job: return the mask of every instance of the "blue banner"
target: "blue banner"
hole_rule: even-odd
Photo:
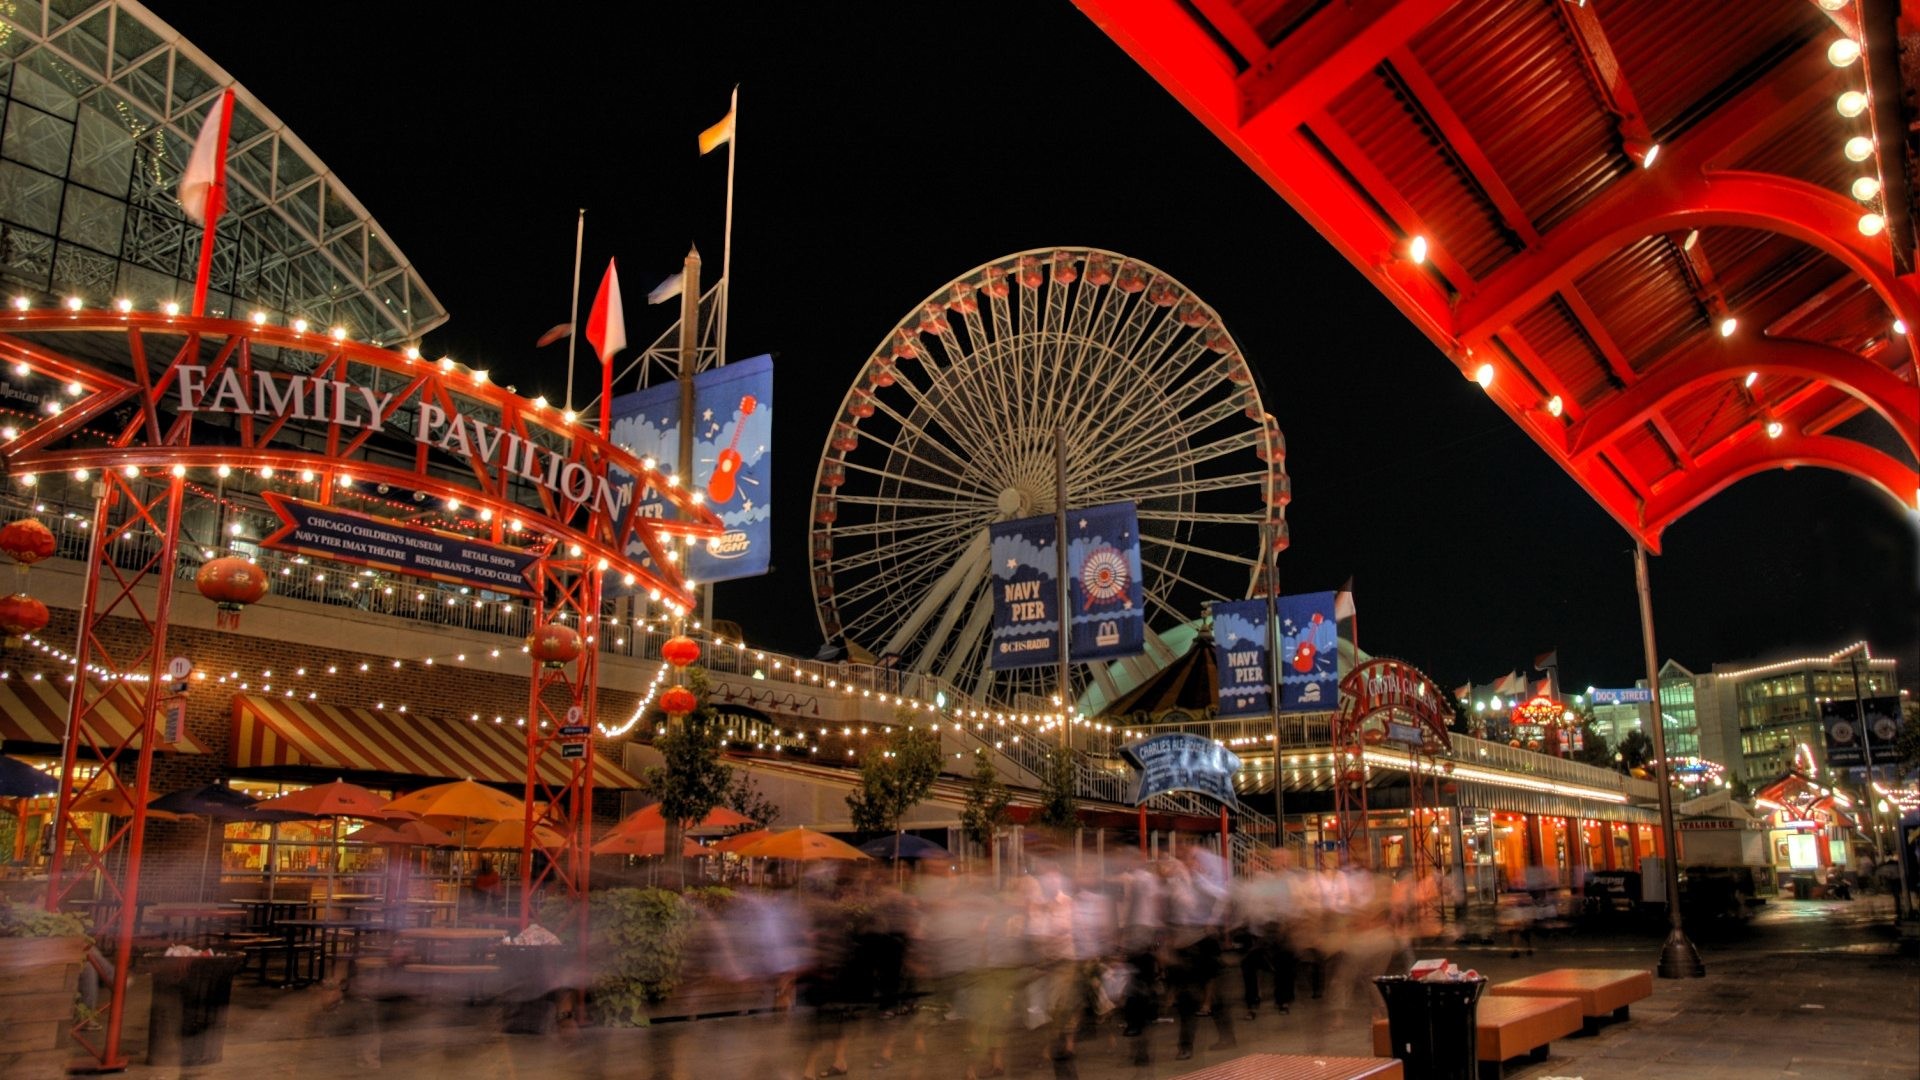
[[[535,560],[533,553],[417,526],[411,526],[268,492],[261,497],[280,518],[280,527],[261,541],[261,546],[274,550],[327,558],[397,573],[504,593],[532,595],[532,584],[526,572]]]
[[[993,619],[990,641],[990,669],[1009,670],[1057,663],[1059,647],[1058,584],[1055,518],[1047,516],[996,523],[989,525]]]
[[[707,507],[719,516],[727,531],[715,541],[693,546],[685,571],[698,584],[762,575],[768,571],[770,548],[772,393],[772,358],[764,354],[707,370],[694,377],[694,465],[690,479],[679,464],[679,386],[671,381],[613,399],[611,440],[642,459],[652,458],[662,474],[678,472],[705,496]],[[614,476],[624,504],[645,517],[664,517],[671,508],[650,486],[633,500],[633,479],[616,470]],[[651,563],[643,546],[636,540],[628,554],[638,562]]]
[[[1232,778],[1242,768],[1239,757],[1213,740],[1200,735],[1183,732],[1174,732],[1152,737],[1122,748],[1121,755],[1139,773],[1133,798],[1136,806],[1157,795],[1178,790],[1193,791],[1213,798],[1229,807],[1238,806]]]
[[[1077,662],[1141,654],[1145,649],[1144,600],[1136,506],[1131,502],[1119,502],[1068,512],[1071,622],[1070,657]]]
[[[1338,634],[1335,610],[1337,594],[1333,592],[1278,596],[1277,615],[1279,620],[1281,689],[1280,712],[1308,712],[1331,711],[1338,707]]]
[[[1247,600],[1215,603],[1212,607],[1212,630],[1218,675],[1218,717],[1223,718],[1270,715],[1270,680],[1268,660],[1267,602],[1263,597]]]

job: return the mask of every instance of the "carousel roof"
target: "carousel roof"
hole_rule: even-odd
[[[1907,20],[1886,3],[1467,0],[1075,0],[1079,7],[1285,198],[1628,530],[1657,551],[1661,530],[1727,486],[1763,470],[1809,466],[1838,470],[1879,486],[1910,510],[1920,501],[1920,389],[1907,330],[1920,315],[1897,37]]]
[[[1149,679],[1116,700],[1101,713],[1108,717],[1138,717],[1148,722],[1172,711],[1180,711],[1199,717],[1210,716],[1217,706],[1218,673],[1213,640],[1209,633],[1201,632],[1194,637],[1188,651],[1177,660],[1158,671]]]

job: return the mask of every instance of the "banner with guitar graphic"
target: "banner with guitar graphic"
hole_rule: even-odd
[[[772,357],[763,354],[708,370],[694,376],[694,459],[691,481],[726,527],[724,536],[694,549],[688,557],[687,576],[701,584],[765,574],[769,566],[770,538],[772,395]],[[670,381],[613,399],[611,439],[642,458],[653,458],[662,473],[685,473],[679,466],[679,388]],[[622,476],[621,497],[640,515],[657,517],[669,512],[664,499],[650,487],[634,498],[632,478]],[[648,562],[645,551],[637,546],[629,554]]]

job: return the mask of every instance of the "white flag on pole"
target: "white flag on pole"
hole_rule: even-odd
[[[648,294],[647,301],[649,305],[662,303],[670,299],[680,296],[684,290],[684,271],[673,274],[663,281]]]

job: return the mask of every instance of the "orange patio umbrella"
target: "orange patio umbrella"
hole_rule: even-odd
[[[332,820],[332,842],[329,847],[326,896],[330,898],[335,894],[333,885],[338,854],[339,820],[346,817],[385,821],[404,821],[413,815],[390,810],[386,800],[366,788],[338,780],[316,785],[256,803],[253,810],[280,811],[315,818],[326,818]],[[272,885],[277,889],[277,877]]]
[[[116,817],[132,817],[134,810],[134,803],[123,787],[115,786],[91,791],[72,802],[71,809],[75,812],[103,813]],[[150,819],[163,820],[180,820],[184,815],[154,809],[150,805],[146,813]]]
[[[525,833],[525,820],[510,820],[486,824],[476,824],[469,829],[460,830],[459,836],[465,847],[484,850],[521,850]],[[567,846],[567,837],[548,825],[535,823],[533,847],[545,849],[555,849]]]
[[[720,852],[736,853],[761,841],[772,835],[771,829],[762,828],[726,837],[713,844],[710,849]]]
[[[592,846],[591,850],[594,855],[628,855],[644,857],[661,855],[665,849],[665,830],[661,829],[652,831],[611,832]],[[712,850],[690,841],[683,840],[682,853],[684,857],[696,858],[713,854]]]
[[[619,822],[611,831],[615,833],[652,831],[665,829],[666,823],[659,808],[659,803],[655,803],[643,808]],[[755,824],[751,818],[725,807],[716,807],[696,823],[688,827],[687,832],[730,829],[743,825]]]
[[[848,860],[868,860],[869,856],[855,847],[826,834],[802,827],[772,834],[738,851],[740,857],[756,857],[779,858],[807,861],[827,859]]]
[[[401,820],[386,824],[379,823],[366,825],[350,834],[349,838],[362,842],[391,846],[455,846],[456,840],[451,834],[423,821],[413,820]]]
[[[525,809],[522,800],[469,779],[419,789],[398,797],[386,804],[388,810],[411,812],[425,818],[444,818],[471,821],[491,821],[525,820]]]

